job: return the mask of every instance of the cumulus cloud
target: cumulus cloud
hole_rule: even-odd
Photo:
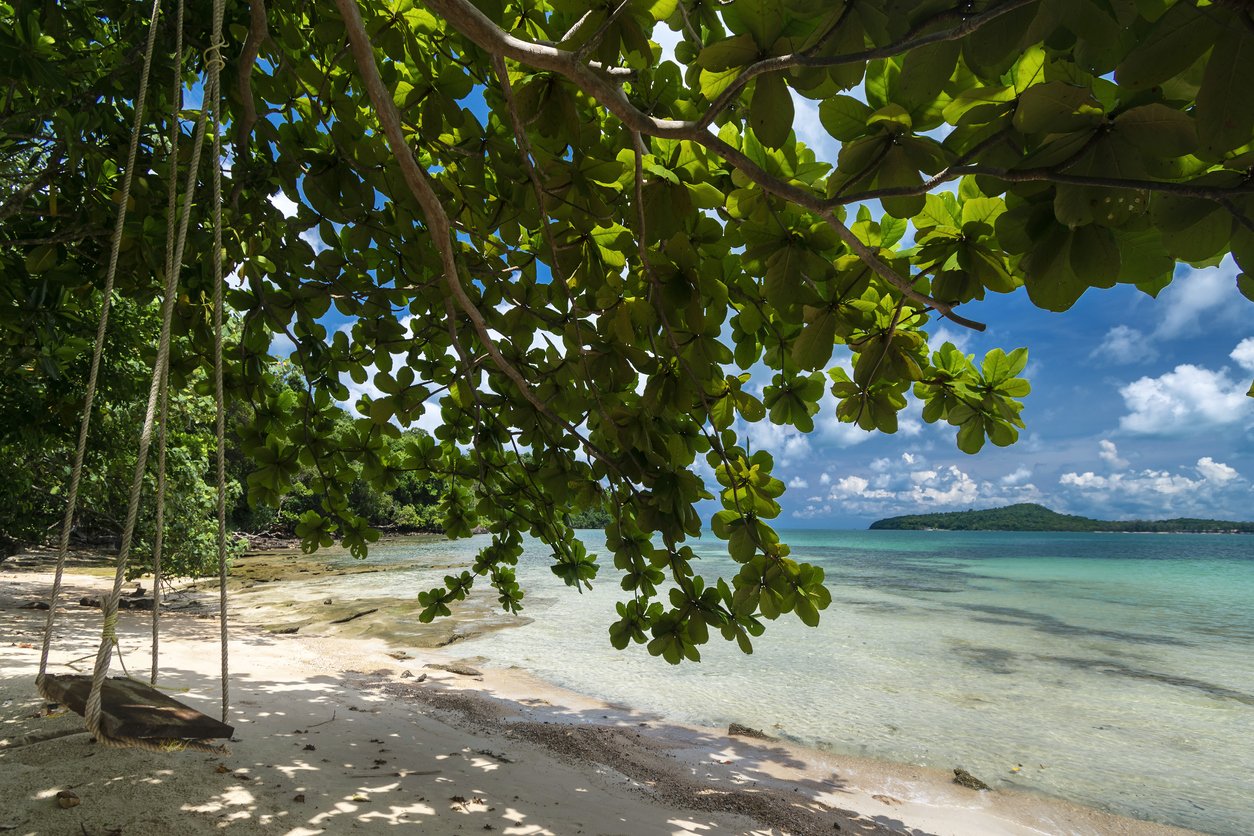
[[[315,254],[328,250],[329,246],[325,243],[315,226],[300,233],[299,237],[307,243],[313,250]]]
[[[928,345],[930,351],[937,352],[946,342],[951,343],[963,354],[971,353],[972,334],[966,330],[958,331],[942,326],[935,329],[929,336]]]
[[[1140,331],[1125,325],[1117,325],[1110,329],[1099,346],[1092,352],[1090,356],[1108,363],[1118,365],[1128,365],[1153,361],[1158,356],[1152,340]]]
[[[1117,446],[1115,443],[1107,439],[1103,439],[1099,441],[1099,457],[1113,467],[1117,469],[1125,468],[1128,464],[1127,460],[1120,457]]]
[[[1243,340],[1235,347],[1230,356],[1239,366],[1248,372],[1254,373],[1254,337],[1250,337]]]
[[[1191,270],[1166,288],[1160,296],[1157,308],[1164,312],[1163,316],[1153,335],[1160,338],[1173,338],[1199,333],[1219,321],[1232,321],[1242,316],[1240,298],[1234,282],[1235,266],[1230,260],[1218,267],[1201,270]]]
[[[794,477],[788,481],[787,486],[788,488],[802,490],[809,488],[809,482],[805,479],[801,477]]]
[[[287,334],[283,333],[274,335],[268,353],[278,359],[288,359],[295,351],[295,344]]]
[[[1132,434],[1180,436],[1197,434],[1223,427],[1249,423],[1254,414],[1254,401],[1246,396],[1246,384],[1229,377],[1227,369],[1216,371],[1186,363],[1159,377],[1142,377],[1119,390],[1129,412],[1120,419],[1121,429]]]
[[[1024,466],[996,481],[979,481],[956,465],[948,464],[930,465],[918,454],[906,453],[894,459],[880,458],[870,463],[865,472],[831,476],[820,480],[828,492],[812,497],[794,516],[804,518],[820,517],[832,513],[833,508],[844,514],[887,516],[891,514],[920,513],[938,510],[963,510],[970,507],[995,505],[1040,500],[1040,491],[1029,480],[1032,472]]]
[[[771,453],[778,467],[786,467],[809,459],[812,454],[811,444],[807,435],[790,426],[777,425],[765,419],[752,424],[742,423],[741,436],[751,450],[761,449]]]
[[[1239,509],[1248,504],[1248,482],[1236,469],[1209,456],[1200,458],[1195,465],[1180,467],[1174,470],[1160,469],[1127,470],[1105,475],[1096,474],[1091,471],[1063,473],[1058,482],[1065,492],[1081,499],[1086,507],[1099,507],[1120,516],[1138,515],[1155,517],[1185,514],[1207,518],[1248,514],[1248,511],[1223,509]]]
[[[1210,457],[1204,457],[1198,460],[1196,468],[1205,480],[1221,486],[1240,478],[1238,472],[1233,468],[1223,463],[1216,462]]]
[[[1010,486],[1020,485],[1025,483],[1032,477],[1032,469],[1025,466],[1020,466],[1010,473],[1003,476],[998,480],[1000,484]]]
[[[793,127],[798,139],[815,152],[817,159],[821,161],[835,160],[839,150],[839,146],[823,127],[819,117],[818,103],[804,97],[790,89],[794,106],[795,115]]]
[[[297,214],[298,208],[298,204],[285,196],[282,192],[273,194],[269,198],[270,203],[276,208],[287,218],[292,218]]]

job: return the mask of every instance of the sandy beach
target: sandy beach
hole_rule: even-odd
[[[230,652],[231,721],[236,730],[226,757],[187,753],[161,755],[96,747],[74,714],[49,712],[33,688],[45,612],[18,607],[46,596],[52,578],[44,566],[11,568],[0,571],[0,831],[27,834],[307,834],[389,830],[436,834],[479,831],[509,834],[955,834],[1168,834],[1188,831],[1119,817],[1052,798],[1009,791],[977,791],[956,785],[948,773],[803,749],[782,741],[727,735],[727,730],[694,727],[562,691],[517,669],[496,669],[460,657],[446,638],[475,619],[472,615],[432,628],[430,648],[394,646],[369,634],[366,617],[330,624],[345,615],[337,611],[315,618],[302,609],[297,632],[283,632],[274,614],[284,581],[268,582],[265,599],[245,596],[256,589],[256,576],[241,570]],[[216,717],[219,682],[216,618],[206,606],[163,615],[161,688]],[[101,571],[78,568],[68,575],[52,657],[54,672],[94,652],[99,636],[99,612],[77,602],[106,588]],[[147,680],[150,613],[122,612],[119,633],[121,655],[131,674]],[[62,810],[54,796],[67,788],[82,802]],[[80,672],[90,672],[90,658],[74,663]]]

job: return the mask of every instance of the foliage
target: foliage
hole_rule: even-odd
[[[1197,533],[1228,532],[1254,533],[1254,523],[1184,518],[1149,521],[1136,520],[1106,521],[1058,513],[1035,503],[1023,503],[999,508],[953,512],[906,515],[879,520],[869,525],[872,530],[937,530],[970,531],[978,530],[1023,531]]]
[[[810,431],[825,387],[837,397],[839,420],[891,433],[910,393],[924,402],[926,420],[949,422],[963,451],[1017,439],[1026,351],[992,352],[980,360],[926,341],[936,316],[977,327],[954,307],[1021,288],[1041,308],[1064,311],[1089,289],[1130,282],[1153,296],[1171,281],[1176,264],[1211,265],[1230,250],[1245,270],[1253,261],[1254,38],[1249,8],[1236,0],[906,0],[889,3],[819,0],[605,0],[389,0],[227,2],[228,116],[233,147],[225,207],[226,257],[239,279],[229,298],[243,325],[229,352],[230,398],[248,415],[241,436],[253,505],[276,505],[300,481],[319,502],[301,512],[297,529],[311,550],[338,535],[359,554],[378,535],[353,501],[359,483],[389,492],[407,473],[447,483],[440,524],[453,537],[485,526],[493,536],[471,571],[422,596],[430,619],[486,578],[512,611],[521,603],[513,568],[527,533],[552,546],[555,572],[575,588],[596,577],[600,565],[575,537],[566,510],[608,509],[607,544],[626,597],[610,635],[616,646],[638,641],[669,660],[696,659],[712,628],[748,651],[766,621],[789,612],[812,624],[829,601],[820,569],[794,561],[772,527],[783,489],[768,451],[750,452],[739,438],[744,425],[765,420]],[[101,234],[110,220],[145,22],[138,4],[93,0],[67,5],[4,0],[0,34],[7,85],[0,124],[9,169],[0,252],[7,287],[22,288],[0,311],[17,349],[63,364],[83,350],[12,326],[27,317],[82,317],[101,279]],[[146,134],[121,264],[122,296],[152,298],[163,237],[161,185],[175,168],[156,129]],[[175,328],[204,363],[208,233],[198,204]],[[190,4],[186,56],[159,55],[150,106],[160,122],[173,113],[169,79],[202,71],[209,4]],[[712,524],[741,570],[707,587],[694,575],[687,539],[700,533],[699,502],[720,504]],[[798,106],[813,108],[839,151],[822,159],[797,138]],[[299,388],[286,387],[266,356],[276,333],[295,345]],[[401,434],[430,409],[441,417],[434,437]],[[365,388],[349,426],[339,416],[351,382]],[[651,39],[661,25],[679,39],[672,61]],[[298,206],[289,220],[269,200],[276,193]]]
[[[0,484],[0,534],[15,544],[51,540],[61,521],[79,423],[77,410],[83,398],[89,356],[70,352],[64,364],[50,360],[59,353],[55,341],[79,341],[73,330],[38,323],[26,343],[11,339],[0,343],[0,365],[6,384],[0,388],[0,461],[4,461],[6,477]],[[123,299],[113,310],[115,325],[103,356],[102,380],[80,493],[76,529],[80,540],[116,540],[122,527],[135,460],[136,443],[146,401],[156,319],[153,305],[138,305]],[[216,572],[216,531],[213,490],[206,482],[213,443],[212,400],[189,390],[173,394],[170,407],[163,565],[166,574],[198,576]],[[132,575],[149,569],[153,542],[155,477],[150,473],[144,484],[145,503],[141,507],[130,566]],[[6,336],[13,337],[16,323]]]

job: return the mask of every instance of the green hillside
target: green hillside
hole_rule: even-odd
[[[958,512],[907,515],[878,520],[870,525],[871,530],[955,530],[1114,532],[1192,533],[1215,532],[1240,533],[1254,533],[1254,523],[1186,518],[1150,521],[1106,521],[1058,513],[1038,504],[1024,503],[999,508]]]

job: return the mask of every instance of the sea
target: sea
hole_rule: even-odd
[[[803,530],[781,533],[796,558],[823,566],[833,600],[815,629],[788,615],[772,623],[748,656],[713,633],[700,662],[672,666],[637,646],[616,652],[607,637],[616,601],[629,598],[619,587],[600,532],[581,532],[585,544],[603,557],[602,576],[590,591],[576,592],[551,573],[549,552],[540,542],[529,543],[517,567],[532,623],[457,644],[448,649],[523,668],[556,685],[676,721],[711,726],[742,723],[812,748],[948,770],[960,765],[992,785],[1045,793],[1124,815],[1234,836],[1254,834],[1254,535]],[[397,539],[374,546],[368,562],[399,565],[396,571],[336,578],[338,595],[414,594],[431,587],[455,565],[468,564],[489,539],[481,536],[459,541]],[[695,540],[699,573],[709,578],[735,574],[721,540]]]

